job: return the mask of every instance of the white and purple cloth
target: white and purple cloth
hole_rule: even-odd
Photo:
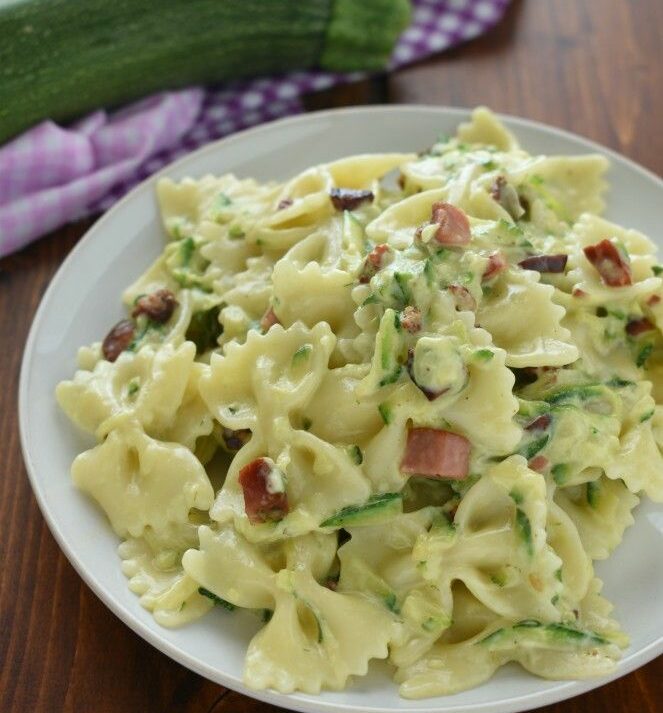
[[[40,236],[78,218],[106,210],[136,184],[172,161],[210,141],[264,122],[302,112],[302,95],[365,77],[362,73],[340,74],[318,71],[307,71],[226,84],[219,88],[191,88],[154,95],[109,115],[102,109],[67,127],[61,127],[51,121],[44,121],[0,148],[0,257],[20,249]],[[401,36],[394,50],[389,69],[395,69],[478,36],[496,24],[503,15],[510,0],[413,0],[412,23]]]

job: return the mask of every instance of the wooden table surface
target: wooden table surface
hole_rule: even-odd
[[[19,253],[0,261],[0,432],[2,436],[0,492],[0,711],[20,713],[65,712],[128,713],[139,712],[242,713],[279,710],[222,688],[190,672],[151,647],[111,614],[81,581],[53,540],[30,490],[19,447],[16,393],[21,355],[30,322],[48,282],[68,252],[93,221],[89,220],[61,229]],[[584,135],[624,153],[660,175],[663,171],[663,117],[662,70],[663,1],[659,0],[514,0],[502,24],[494,32],[452,51],[385,78],[316,96],[310,99],[310,108],[377,102],[405,102],[467,106],[484,103],[496,110],[540,120]],[[637,671],[586,695],[540,710],[550,712],[654,713],[663,711],[663,656]]]

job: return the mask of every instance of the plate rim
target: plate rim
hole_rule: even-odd
[[[21,450],[29,482],[44,520],[62,552],[86,585],[121,622],[159,651],[186,668],[224,687],[260,701],[306,713],[315,709],[329,713],[396,713],[409,710],[405,707],[380,707],[331,702],[300,694],[284,694],[271,690],[255,690],[246,686],[242,679],[223,672],[196,659],[151,629],[132,612],[128,612],[107,590],[97,584],[66,540],[44,497],[29,450],[27,394],[30,370],[36,340],[47,304],[69,265],[104,226],[123,210],[124,205],[141,193],[152,191],[156,181],[189,162],[237,141],[244,141],[255,134],[271,132],[284,125],[313,122],[332,116],[337,117],[360,114],[421,113],[435,113],[461,121],[470,117],[473,108],[420,104],[387,104],[337,108],[308,112],[263,123],[206,144],[168,164],[136,185],[89,227],[56,270],[41,298],[32,320],[21,360],[18,388],[18,421]],[[515,713],[562,701],[593,690],[630,673],[663,653],[663,632],[659,638],[621,660],[613,674],[589,680],[559,681],[555,688],[506,698],[499,701],[442,706],[445,697],[430,698],[430,707],[416,709],[418,713],[466,713],[482,711],[486,713]],[[614,150],[584,136],[543,122],[498,112],[493,112],[511,128],[521,126],[583,143],[591,149],[627,166],[654,183],[663,193],[663,180],[652,171]],[[407,699],[398,699],[403,706],[407,706]]]

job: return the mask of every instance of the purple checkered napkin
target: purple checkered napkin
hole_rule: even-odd
[[[207,142],[255,125],[302,111],[301,98],[304,94],[363,78],[363,73],[343,74],[309,71],[226,84],[222,89],[193,88],[154,95],[109,116],[103,111],[98,111],[65,129],[49,121],[42,123],[0,148],[0,257],[19,249],[45,233],[75,219],[107,209],[137,183],[174,160]],[[389,67],[395,69],[478,36],[493,26],[502,16],[510,0],[413,0],[413,21],[396,44]]]

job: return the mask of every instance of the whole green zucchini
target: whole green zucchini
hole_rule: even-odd
[[[374,70],[384,67],[396,39],[409,20],[409,0],[0,0],[0,143],[45,118],[68,120],[94,108],[113,106],[158,90],[316,67],[337,71]]]

